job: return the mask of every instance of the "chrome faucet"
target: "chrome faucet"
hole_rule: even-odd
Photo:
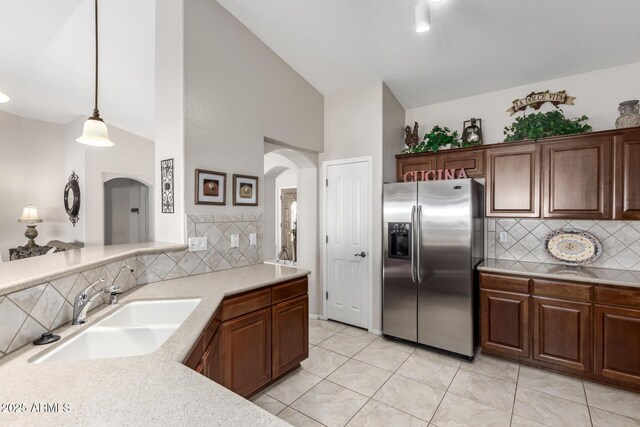
[[[106,282],[104,278],[100,277],[97,281],[83,289],[75,298],[74,303],[73,318],[72,325],[79,325],[86,322],[87,313],[90,307],[97,298],[101,296],[101,292],[96,292],[96,293],[93,297],[89,298],[89,295],[96,285]],[[102,288],[102,292],[106,293],[106,288]]]
[[[131,274],[135,271],[130,265],[126,264],[121,267],[118,273],[115,277],[112,285],[108,287],[104,288],[104,292],[110,295],[109,305],[113,305],[117,304],[117,296],[123,293],[120,287],[116,285],[118,278],[124,269],[128,270]]]

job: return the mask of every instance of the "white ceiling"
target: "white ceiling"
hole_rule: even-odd
[[[10,103],[0,105],[0,109],[25,117],[65,124],[81,115],[90,116],[93,110],[94,54],[93,0],[0,0],[0,90],[11,97]],[[155,15],[155,0],[102,0],[100,4],[100,113],[107,123],[151,139],[154,137]]]
[[[410,108],[544,80],[640,61],[640,1],[633,0],[448,0],[432,6],[432,30],[418,35],[414,30],[414,0],[217,0],[228,10],[307,80],[325,95],[381,80],[385,81],[405,108]]]

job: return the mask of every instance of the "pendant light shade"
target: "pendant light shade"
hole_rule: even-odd
[[[2,92],[0,90],[0,103],[6,103],[10,101],[10,97]]]
[[[77,142],[87,145],[99,147],[109,147],[115,145],[109,138],[106,124],[99,118],[89,117],[84,124],[82,136],[76,139]]]
[[[109,139],[107,127],[106,125],[100,116],[98,106],[98,48],[98,0],[95,0],[95,99],[94,108],[92,116],[87,119],[84,125],[82,135],[75,140],[78,142],[87,145],[99,147],[109,147],[115,144]]]
[[[430,30],[430,12],[429,5],[427,0],[419,0],[415,7],[415,32],[422,33]]]

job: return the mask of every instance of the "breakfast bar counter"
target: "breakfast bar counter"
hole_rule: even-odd
[[[103,306],[90,313],[87,324],[80,326],[65,326],[55,331],[63,339],[78,334],[115,310],[132,301],[184,298],[200,298],[200,302],[183,324],[153,353],[142,356],[87,360],[68,362],[32,363],[34,359],[56,347],[59,343],[46,347],[29,345],[5,357],[0,363],[0,424],[5,425],[249,425],[286,425],[288,424],[225,388],[190,369],[183,364],[200,335],[225,296],[236,294],[308,275],[309,271],[297,268],[265,264],[250,266],[138,286],[123,296],[117,306]]]

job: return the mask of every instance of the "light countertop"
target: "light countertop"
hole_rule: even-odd
[[[104,246],[93,246],[46,255],[7,262],[0,263],[0,296],[14,292],[73,273],[124,258],[167,251],[175,251],[185,249],[186,245],[155,242],[148,243]]]
[[[55,331],[63,340],[45,348],[29,345],[6,357],[0,363],[0,403],[24,403],[30,408],[33,403],[59,403],[59,413],[0,413],[0,425],[183,425],[284,426],[288,424],[182,364],[201,333],[225,296],[308,275],[307,270],[283,266],[260,264],[251,266],[149,284],[137,287],[123,296],[116,309],[131,301],[154,299],[183,298],[201,298],[202,300],[189,317],[155,353],[143,356],[69,362],[29,363],[30,359],[54,348],[66,338],[93,324],[115,309],[110,306],[103,306],[90,313],[87,324],[80,327],[68,325]],[[63,413],[63,404],[67,404],[70,410]]]
[[[480,264],[478,268],[481,271],[544,278],[550,279],[574,281],[619,286],[635,287],[640,288],[640,271],[621,270],[592,267],[581,267],[561,265],[546,263],[523,262],[495,259],[487,259]]]

